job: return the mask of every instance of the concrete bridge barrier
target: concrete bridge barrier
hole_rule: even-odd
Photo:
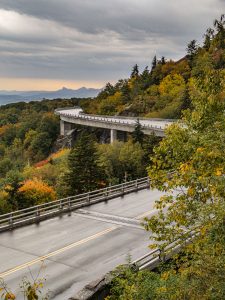
[[[60,116],[60,135],[66,135],[66,133],[72,129],[72,124],[76,124],[80,125],[106,129],[110,129],[110,140],[112,144],[117,138],[117,131],[130,132],[134,131],[137,120],[138,118],[142,128],[143,134],[149,135],[154,132],[156,136],[164,137],[165,133],[165,128],[175,122],[175,120],[163,119],[155,119],[139,118],[116,116],[110,116],[92,115],[84,114],[81,108],[76,107],[72,108],[59,109],[55,110],[55,114]]]

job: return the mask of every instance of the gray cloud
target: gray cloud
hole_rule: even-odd
[[[0,36],[1,40],[0,49],[1,60],[0,65],[0,77],[17,77],[50,78],[73,80],[99,80],[103,82],[113,80],[127,75],[132,65],[137,63],[143,66],[150,63],[154,54],[163,55],[169,58],[177,59],[184,55],[187,42],[192,39],[201,39],[204,32],[212,23],[214,19],[219,17],[223,13],[225,6],[223,0],[138,0],[59,0],[0,0]]]

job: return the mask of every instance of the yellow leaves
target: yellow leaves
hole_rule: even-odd
[[[44,286],[42,282],[40,283],[39,284],[39,288],[43,288],[43,286]]]
[[[194,189],[190,187],[190,189],[189,187],[187,192],[188,196],[193,196],[195,192],[195,190]]]
[[[201,227],[200,230],[201,235],[204,236],[206,234],[207,230],[207,228],[205,227]]]
[[[217,176],[221,176],[222,174],[223,169],[221,168],[217,168],[215,172],[216,177]]]
[[[62,158],[60,157],[67,156],[69,154],[70,150],[71,149],[65,148],[63,149],[62,149],[57,152],[52,154],[49,158],[49,160],[51,159],[55,160],[54,159]]]
[[[41,279],[40,281],[38,281],[34,282],[33,287],[31,287],[35,290],[40,289],[38,288],[43,288],[44,286],[43,282],[42,281]]]
[[[8,197],[9,193],[7,192],[10,188],[9,184],[8,186],[5,187],[5,190],[0,190],[0,199],[6,199]]]
[[[170,276],[170,272],[164,272],[163,274],[162,272],[161,279],[164,280],[168,280],[169,276]]]
[[[182,173],[184,173],[189,170],[189,166],[188,163],[184,163],[180,165],[180,169]]]
[[[156,290],[158,294],[164,293],[167,292],[167,288],[164,286],[157,288]]]
[[[154,250],[158,248],[158,245],[156,244],[152,244],[148,246],[151,250]]]
[[[204,149],[203,147],[199,147],[199,149],[198,147],[196,151],[198,152],[196,153],[201,153],[205,150]]]

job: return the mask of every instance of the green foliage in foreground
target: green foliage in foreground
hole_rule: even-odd
[[[152,299],[157,300],[220,300],[224,299],[225,295],[225,287],[224,283],[225,269],[225,223],[212,227],[205,236],[204,232],[196,239],[188,247],[184,248],[182,254],[174,258],[171,262],[162,264],[155,272],[145,270],[137,272],[126,266],[119,267],[114,273],[114,278],[111,285],[110,294],[106,299],[109,300],[148,300]]]
[[[42,278],[39,278],[40,272],[42,268],[42,266],[38,273],[36,278],[34,277],[32,273],[30,273],[31,280],[27,277],[24,277],[21,282],[19,288],[19,292],[13,292],[8,286],[3,279],[0,278],[0,296],[2,300],[14,300],[19,298],[16,296],[22,296],[24,300],[46,300],[50,299],[49,295],[51,294],[48,292],[46,293],[45,294],[43,290],[46,279]]]
[[[146,271],[135,273],[128,269],[122,270],[122,275],[115,277],[108,300],[118,299],[123,300],[149,299],[172,300],[221,300],[225,298],[225,287],[224,283],[225,273],[225,175],[225,71],[222,65],[205,64],[202,60],[202,72],[195,75],[190,82],[190,92],[193,108],[185,112],[181,123],[172,125],[166,132],[166,136],[155,150],[155,154],[152,158],[152,162],[148,169],[151,180],[151,187],[164,191],[165,195],[156,203],[156,207],[159,211],[157,215],[145,220],[145,228],[151,232],[151,237],[156,243],[150,246],[164,249],[167,244],[174,241],[178,243],[190,237],[190,231],[198,232],[192,243],[185,247],[181,255],[174,259],[173,263],[166,268],[166,263],[160,272],[154,274]],[[190,61],[194,61],[194,42],[190,46]],[[168,176],[170,171],[174,171],[172,175]]]

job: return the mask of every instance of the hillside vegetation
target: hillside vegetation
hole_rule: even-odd
[[[220,28],[211,40],[207,34],[204,47],[193,57],[193,72],[194,76],[189,80],[191,105],[192,109],[186,110],[182,119],[183,125],[175,124],[166,130],[166,136],[155,150],[155,154],[152,158],[148,171],[151,181],[151,186],[165,192],[165,195],[155,204],[159,210],[159,214],[145,219],[145,229],[150,232],[150,239],[156,242],[151,248],[157,247],[163,251],[168,243],[175,242],[179,244],[192,236],[190,244],[183,244],[182,252],[174,256],[170,263],[163,263],[155,272],[145,271],[136,272],[128,267],[121,267],[116,271],[117,275],[113,281],[110,294],[107,300],[145,300],[149,299],[160,300],[221,300],[225,298],[225,287],[224,283],[225,273],[225,188],[225,158],[224,154],[225,148],[225,77],[224,60],[219,61],[218,57],[224,57],[225,41],[225,33],[223,15],[219,21],[214,24]],[[178,193],[175,198],[170,195],[175,189]],[[173,170],[173,176],[168,177],[168,170]],[[193,238],[192,233],[198,234]],[[207,30],[208,34],[213,31]]]
[[[84,106],[86,111],[90,113],[94,113],[110,115],[110,114],[137,115],[149,117],[166,118],[180,118],[182,114],[182,110],[192,107],[191,100],[191,94],[193,78],[202,76],[207,70],[224,68],[225,63],[224,44],[224,29],[223,20],[217,20],[214,25],[214,29],[209,28],[204,36],[204,44],[200,47],[194,39],[187,46],[187,55],[178,61],[167,60],[163,57],[159,59],[155,56],[149,70],[148,66],[141,72],[136,64],[133,68],[129,79],[120,79],[115,85],[108,83],[103,91],[99,94],[94,103],[87,102]]]

